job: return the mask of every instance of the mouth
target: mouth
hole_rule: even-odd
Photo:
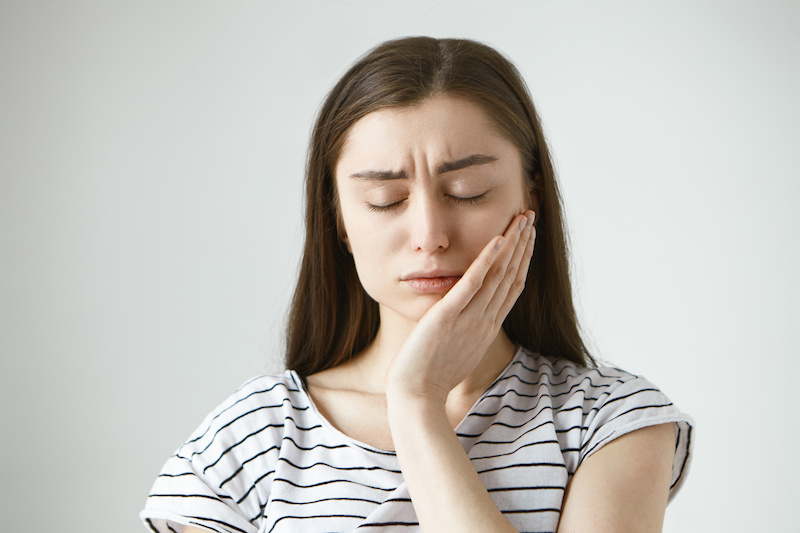
[[[439,293],[448,291],[461,279],[462,274],[456,272],[438,271],[426,271],[414,272],[404,276],[401,279],[401,283],[415,292],[424,293]]]

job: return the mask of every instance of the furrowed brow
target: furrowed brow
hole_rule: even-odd
[[[367,180],[381,181],[401,179],[407,179],[407,175],[405,171],[396,171],[398,172],[390,171],[366,170],[364,171],[358,172],[351,175],[351,178]]]
[[[456,161],[450,162],[446,162],[440,165],[437,170],[437,173],[441,174],[452,171],[459,170],[472,166],[486,164],[497,161],[498,157],[482,154],[474,154]]]

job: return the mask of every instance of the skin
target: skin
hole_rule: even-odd
[[[308,390],[321,413],[344,434],[376,447],[395,450],[423,531],[495,532],[516,531],[497,509],[452,430],[512,359],[516,349],[500,327],[522,290],[534,247],[536,197],[526,189],[519,150],[499,133],[482,109],[469,101],[441,95],[411,107],[381,110],[365,116],[352,127],[336,169],[337,189],[347,244],[366,292],[379,304],[381,324],[374,342],[349,362],[308,377]],[[670,479],[675,433],[672,424],[637,430],[601,448],[581,465],[568,487],[559,528],[560,532],[660,532]]]

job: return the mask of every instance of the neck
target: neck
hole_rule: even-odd
[[[398,315],[392,311],[381,308],[381,324],[374,340],[350,362],[364,387],[375,393],[384,393],[384,378],[392,359],[405,341],[416,323]],[[489,347],[475,370],[451,392],[449,398],[471,398],[484,392],[512,360],[516,352],[516,348],[502,328]]]

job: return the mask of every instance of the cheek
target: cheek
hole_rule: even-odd
[[[386,227],[376,228],[374,222],[362,221],[361,222],[350,220],[346,226],[348,230],[347,241],[349,250],[353,257],[358,277],[362,285],[371,297],[376,298],[376,291],[382,282],[387,271],[387,265],[398,248],[393,239],[393,234]]]
[[[470,217],[465,223],[465,229],[468,228],[465,234],[471,243],[470,249],[477,247],[478,254],[488,243],[494,236],[505,234],[513,218],[526,210],[527,206],[521,201],[510,203],[510,207],[488,210],[475,216]]]

